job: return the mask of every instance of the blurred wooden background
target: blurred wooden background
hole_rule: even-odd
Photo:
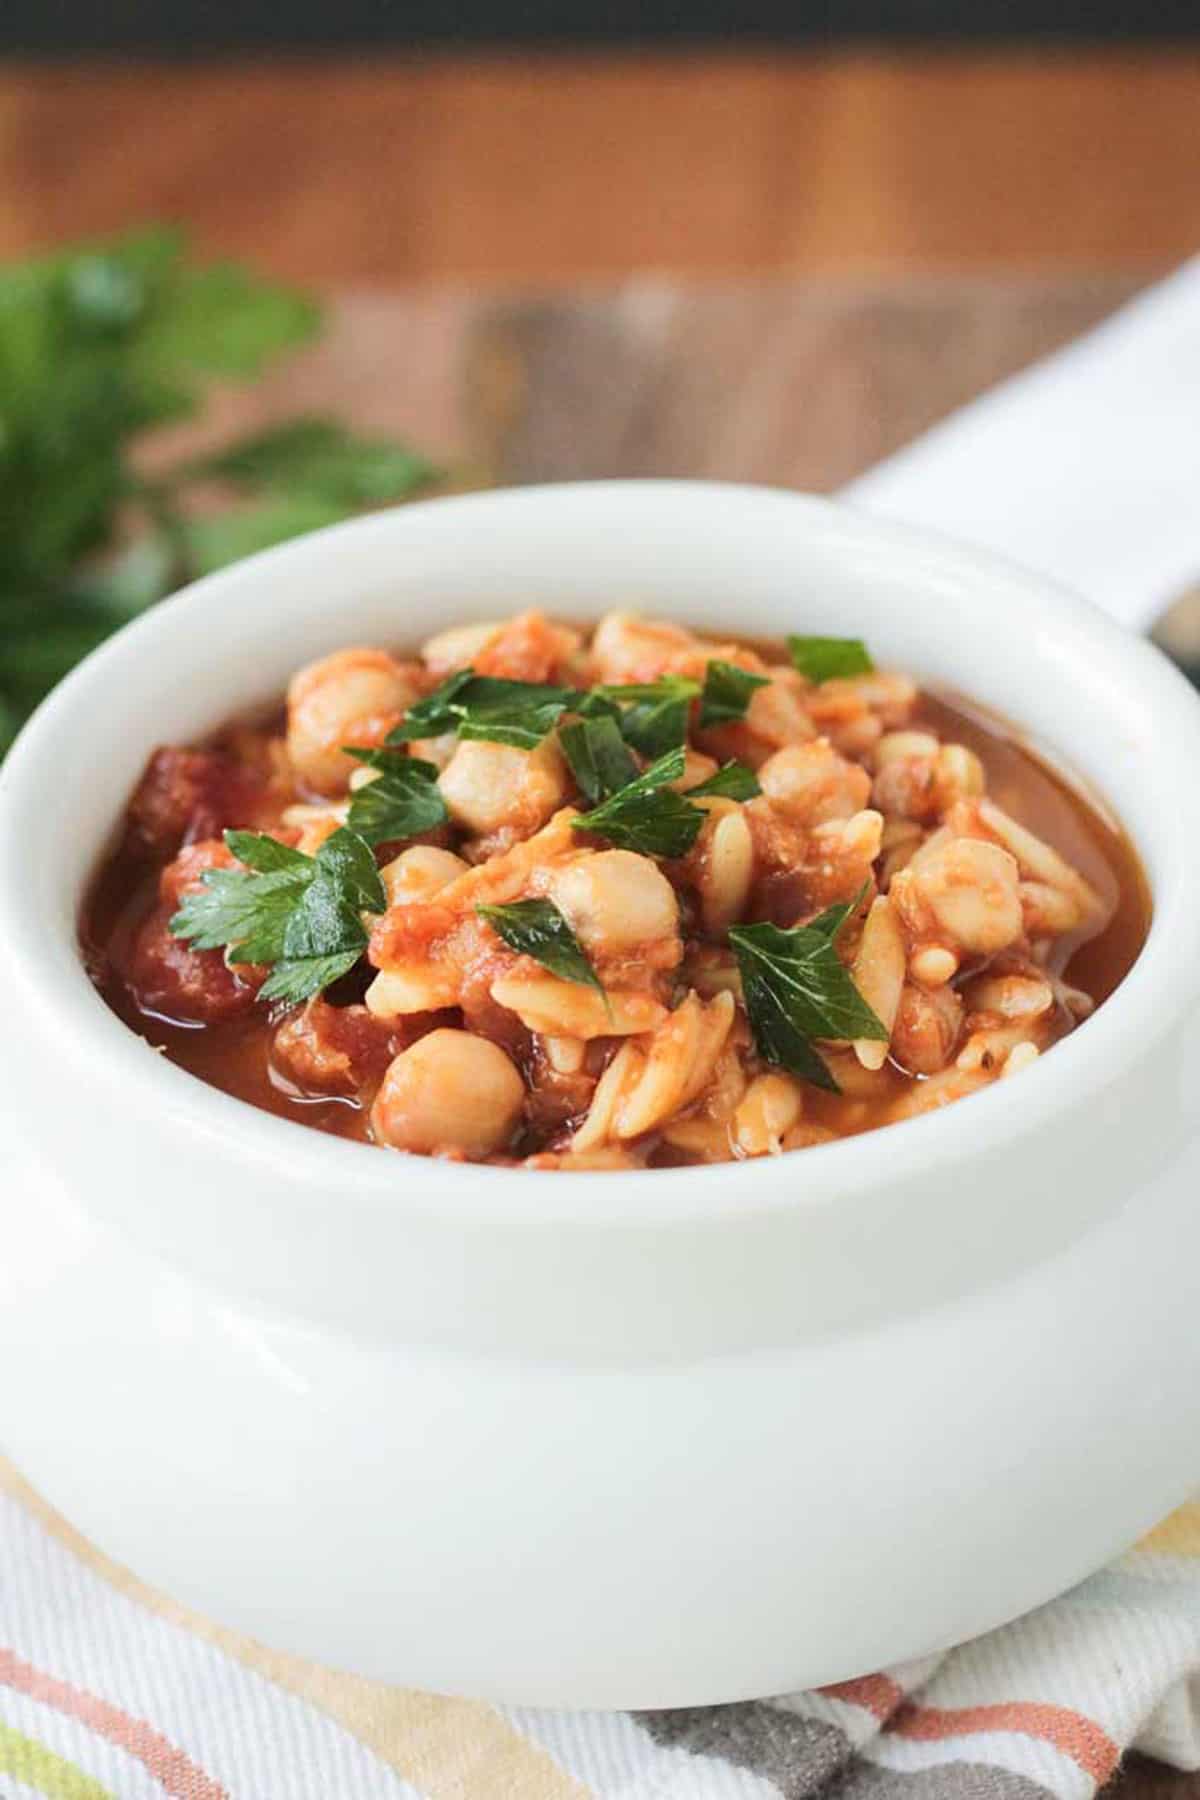
[[[526,53],[152,65],[91,61],[54,65],[0,63],[0,254],[153,216],[189,220],[203,248],[251,257],[279,274],[326,283],[500,282],[542,288],[648,268],[689,275],[1155,267],[1200,247],[1200,44],[1168,48],[691,53]]]

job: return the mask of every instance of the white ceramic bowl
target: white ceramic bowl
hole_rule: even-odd
[[[809,498],[709,484],[623,483],[502,493],[415,506],[317,534],[202,582],[124,631],[60,686],[27,729],[0,774],[0,1083],[9,1110],[0,1344],[7,1362],[2,1441],[30,1478],[99,1545],[184,1601],[284,1648],[406,1683],[547,1704],[659,1706],[735,1698],[845,1677],[977,1632],[1045,1598],[1127,1543],[1200,1478],[1200,1209],[1194,1204],[1200,1086],[1200,706],[1166,661],[1082,603],[1017,569]],[[1153,885],[1156,918],[1145,951],[1115,998],[1031,1071],[934,1116],[774,1161],[714,1168],[563,1178],[405,1158],[331,1140],[228,1099],[155,1055],[111,1015],[86,981],[74,943],[79,898],[152,746],[191,738],[280,690],[294,666],[347,641],[411,644],[448,622],[533,605],[586,621],[619,601],[725,632],[861,632],[881,660],[966,690],[1012,717],[1107,796],[1135,838]]]

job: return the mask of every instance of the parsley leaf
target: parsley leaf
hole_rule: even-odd
[[[428,460],[400,443],[356,435],[334,420],[308,416],[269,427],[188,465],[188,473],[198,479],[220,480],[247,488],[306,496],[339,509],[394,501],[438,478],[439,472]]]
[[[342,827],[325,840],[316,853],[315,860],[318,876],[330,876],[356,910],[384,912],[388,905],[386,891],[370,846],[348,828]]]
[[[582,699],[578,709],[585,715],[615,711],[622,735],[632,747],[646,757],[658,758],[686,741],[690,705],[700,692],[699,684],[690,678],[677,675],[666,675],[651,684],[598,685]]]
[[[478,675],[470,667],[451,674],[438,688],[415,703],[389,737],[389,743],[431,738],[454,731],[463,739],[484,739],[527,749],[535,748],[579,697],[575,690]]]
[[[853,900],[833,905],[806,923],[803,929],[820,932],[831,940],[835,940],[846,921],[861,905],[869,887],[869,882],[865,882]]]
[[[454,672],[435,689],[412,705],[401,722],[389,734],[387,743],[398,743],[415,739],[437,737],[457,730],[466,705],[458,698],[477,678],[469,667]]]
[[[699,725],[703,728],[744,719],[753,691],[769,684],[769,678],[751,672],[725,661],[714,659],[708,663],[701,698]]]
[[[182,371],[243,378],[258,374],[272,356],[312,339],[321,323],[320,307],[306,295],[264,281],[241,266],[224,262],[197,267],[182,263],[183,238],[174,234],[174,259],[165,272],[166,278],[145,312],[137,347],[138,362],[148,371],[160,371],[169,380]]]
[[[187,257],[184,235],[168,227],[152,228],[0,267],[0,637],[0,752],[22,719],[61,675],[122,622],[175,587],[240,556],[342,517],[360,505],[405,497],[435,477],[432,467],[404,445],[352,435],[332,420],[305,418],[277,425],[206,459],[146,462],[140,455],[145,434],[195,415],[213,379],[259,377],[273,359],[310,341],[321,325],[321,309],[311,297],[224,262],[198,266]],[[217,479],[245,493],[249,502],[218,514],[196,510],[196,485]]]
[[[670,858],[682,856],[692,847],[704,822],[704,812],[666,785],[682,777],[686,761],[683,747],[676,747],[591,811],[572,820],[573,830],[591,832],[618,846],[644,854]]]
[[[559,727],[558,739],[579,789],[594,806],[637,778],[638,767],[625,743],[616,720],[605,713],[573,720]]]
[[[283,957],[286,924],[310,877],[282,870],[254,876],[225,868],[206,871],[203,889],[185,895],[169,926],[173,934],[189,941],[197,950],[215,950],[235,946],[244,953],[238,960],[268,963]]]
[[[348,749],[347,753],[379,773],[375,780],[357,789],[352,796],[347,821],[348,829],[371,845],[414,837],[437,828],[448,820],[448,812],[437,783],[438,769],[432,764],[412,757],[397,749]]]
[[[809,924],[788,931],[769,923],[732,927],[728,934],[741,974],[746,1008],[758,1052],[766,1063],[778,1065],[828,1091],[838,1092],[836,1080],[813,1044],[816,1039],[887,1039],[886,1029],[862,997],[836,951],[833,939],[853,908],[853,903],[829,909]]]
[[[345,517],[344,509],[312,495],[302,494],[288,497],[278,497],[253,505],[216,514],[179,521],[179,540],[189,567],[196,575],[208,574],[232,562],[268,549],[305,532],[320,529]]]
[[[531,899],[503,905],[478,905],[476,913],[488,922],[507,945],[517,953],[529,956],[563,979],[591,986],[602,992],[602,985],[565,917],[554,903],[546,899]]]
[[[227,830],[224,835],[225,845],[235,857],[253,871],[264,874],[285,871],[298,875],[307,871],[312,858],[275,838],[266,834],[240,830]]]
[[[756,776],[747,766],[734,760],[724,764],[711,776],[697,785],[685,790],[684,797],[690,800],[703,797],[725,797],[741,802],[756,798],[762,791]]]
[[[363,945],[351,944],[349,948],[339,953],[289,958],[276,964],[271,974],[259,990],[259,999],[280,1001],[287,1005],[299,1004],[317,995],[349,973],[358,963],[365,947],[365,940]]]
[[[247,866],[245,870],[216,869],[205,872],[201,889],[184,897],[169,926],[173,934],[204,950],[224,948],[229,964],[273,963],[272,972],[259,990],[259,998],[294,1003],[310,998],[354,967],[367,947],[367,933],[360,913],[386,910],[386,894],[369,844],[344,827],[331,835],[312,858],[264,834],[236,831],[225,833],[226,846]]]
[[[817,685],[829,679],[873,672],[875,666],[862,640],[853,638],[789,635],[786,641],[793,667]]]

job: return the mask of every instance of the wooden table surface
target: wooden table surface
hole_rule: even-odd
[[[599,55],[566,54],[251,62],[197,66],[0,64],[0,256],[37,243],[160,215],[190,221],[204,247],[254,258],[280,273],[315,281],[493,280],[546,286],[649,268],[696,275],[1152,266],[1200,248],[1200,45],[1156,49]]]
[[[170,68],[0,66],[0,255],[157,216],[190,222],[203,249],[249,257],[277,273],[338,289],[328,339],[253,392],[219,395],[207,427],[215,432],[311,404],[408,435],[479,477],[514,480],[621,474],[712,474],[830,490],[997,379],[1090,326],[1163,266],[1200,247],[1200,50],[1079,54],[510,57]],[[1121,1800],[1200,1800],[1200,1780],[1134,1761],[1115,1785]]]

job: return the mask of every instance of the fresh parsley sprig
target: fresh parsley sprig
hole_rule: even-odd
[[[828,1091],[839,1092],[836,1079],[815,1047],[815,1040],[888,1039],[887,1030],[863,998],[836,952],[835,940],[856,902],[830,908],[805,926],[787,930],[770,923],[731,927],[728,936],[740,969],[746,1010],[759,1054],[765,1062],[782,1067]]]
[[[532,958],[562,979],[590,986],[603,992],[602,984],[567,920],[556,905],[548,899],[529,899],[503,905],[478,905],[476,911],[513,951]]]
[[[819,684],[833,678],[843,678],[873,672],[875,665],[862,639],[799,635],[791,634],[786,639],[789,655],[794,667],[811,682]]]
[[[668,673],[654,682],[641,684],[600,684],[581,697],[580,711],[586,714],[608,711],[616,718],[625,741],[644,756],[655,759],[686,743],[690,706],[701,692],[700,684],[688,677]]]
[[[156,466],[152,475],[134,455],[148,434],[196,415],[214,379],[255,379],[273,359],[312,340],[323,322],[313,299],[225,262],[199,266],[188,259],[180,232],[155,227],[0,268],[0,681],[0,753],[47,689],[117,627],[179,585],[243,555],[340,518],[359,506],[403,499],[440,478],[437,469],[401,443],[351,432],[332,419],[305,417],[270,426],[205,456]]]
[[[565,711],[582,697],[574,690],[543,684],[481,676],[468,667],[451,674],[439,687],[415,703],[389,737],[389,744],[433,738],[452,732],[465,739],[482,739],[533,750],[554,726]]]
[[[170,932],[201,950],[223,949],[230,965],[273,964],[272,971],[259,990],[259,998],[295,1004],[312,997],[355,967],[369,942],[362,912],[383,913],[388,899],[369,844],[345,827],[333,833],[311,857],[261,833],[226,831],[226,847],[246,866],[243,870],[215,869],[204,872],[201,889],[186,895],[170,922]]]
[[[699,724],[702,729],[743,719],[754,691],[769,684],[769,678],[753,673],[721,659],[713,659],[707,665],[704,684],[700,699]]]
[[[690,801],[706,797],[722,797],[744,802],[757,797],[762,791],[756,776],[747,766],[732,759],[722,765],[714,774],[694,786],[684,790],[684,797]]]
[[[525,749],[534,749],[565,715],[573,715],[559,736],[582,792],[593,802],[612,793],[636,772],[636,766],[619,754],[621,744],[652,760],[686,744],[691,704],[700,698],[702,725],[726,722],[743,717],[751,695],[767,679],[716,659],[708,665],[704,687],[690,677],[669,674],[647,684],[600,684],[589,690],[481,676],[469,667],[456,671],[414,705],[388,740],[395,744],[455,733],[459,738],[493,740]]]
[[[756,776],[744,765],[731,761],[706,780],[680,794],[670,785],[684,776],[687,753],[678,745],[572,822],[573,829],[597,835],[618,846],[643,854],[669,858],[682,857],[692,848],[705,821],[705,810],[692,803],[696,798],[725,797],[744,802],[761,792]]]
[[[572,821],[573,829],[603,837],[612,844],[644,854],[669,858],[683,857],[692,846],[704,822],[705,813],[667,785],[681,778],[685,768],[685,751],[677,746],[655,761],[648,769],[593,809]]]
[[[637,778],[638,766],[623,737],[616,719],[608,714],[601,713],[593,717],[583,717],[571,720],[559,727],[558,739],[578,787],[587,800],[594,805],[608,798]]]
[[[385,747],[369,750],[349,748],[347,753],[378,773],[374,780],[357,789],[352,796],[347,819],[347,827],[370,845],[414,837],[435,829],[448,821],[448,810],[437,784],[437,766],[408,755],[403,749]]]

